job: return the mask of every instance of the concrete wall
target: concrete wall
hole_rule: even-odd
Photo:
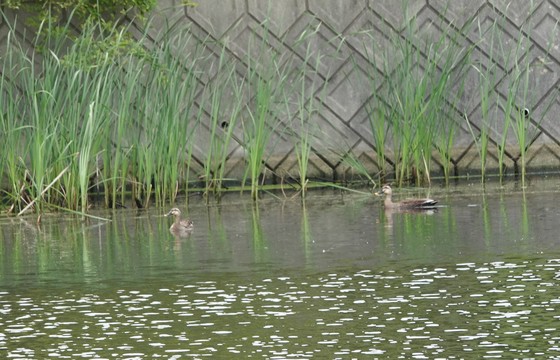
[[[384,70],[370,61],[379,57],[378,49],[391,44],[390,40],[398,36],[412,42],[419,39],[408,39],[405,29],[408,20],[415,18],[416,34],[430,34],[436,38],[445,33],[465,47],[475,45],[472,55],[477,64],[495,65],[495,72],[491,85],[498,95],[506,99],[515,64],[494,54],[504,53],[503,46],[514,48],[523,37],[523,50],[528,50],[522,61],[529,64],[530,96],[520,104],[530,110],[530,134],[534,141],[529,148],[529,166],[533,169],[547,168],[556,169],[560,166],[560,103],[558,94],[560,58],[560,0],[512,0],[410,0],[406,11],[401,1],[396,0],[200,0],[197,7],[183,7],[180,0],[160,0],[154,21],[155,29],[171,25],[174,29],[186,28],[205,45],[204,51],[209,60],[199,76],[202,86],[213,86],[212,61],[217,61],[222,48],[216,44],[225,44],[228,55],[238,63],[239,75],[247,68],[248,45],[253,39],[268,36],[269,51],[289,59],[299,59],[293,66],[303,66],[304,59],[319,66],[309,82],[324,87],[323,91],[310,91],[303,96],[308,100],[313,99],[319,111],[313,118],[314,138],[310,169],[312,177],[341,178],[352,173],[340,159],[340,154],[350,149],[374,174],[378,166],[373,136],[369,123],[373,103],[377,98],[368,79],[375,70],[381,75],[377,90],[383,87]],[[448,114],[449,120],[459,124],[451,159],[459,176],[479,171],[475,142],[463,116],[469,117],[475,132],[482,126],[478,76],[476,69],[470,68],[465,86],[466,92],[458,102],[449,94],[454,111]],[[280,177],[295,172],[296,162],[293,140],[280,125],[271,140],[266,166]],[[245,151],[239,142],[232,141],[228,175],[237,176],[243,172]],[[194,156],[202,163],[209,136],[208,126],[201,126],[197,133]],[[501,140],[503,109],[495,109],[490,136],[494,144]],[[515,137],[509,133],[506,164],[511,172],[518,157]],[[500,46],[483,34],[494,22],[498,23]],[[201,94],[197,96],[195,106],[206,114],[210,113],[210,105]],[[298,40],[305,31],[318,31],[315,35],[302,42]],[[279,116],[276,121],[294,125],[297,132],[297,121]],[[489,168],[496,167],[496,158],[493,154],[489,160]],[[242,143],[242,129],[235,129],[236,138]],[[391,163],[396,161],[390,151],[386,155]],[[490,152],[496,154],[496,145],[491,143]],[[152,29],[154,45],[159,35]],[[435,163],[439,161],[437,154],[433,154]]]

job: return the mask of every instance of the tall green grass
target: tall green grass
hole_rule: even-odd
[[[133,125],[140,128],[140,132],[133,139],[132,164],[137,166],[137,172],[132,172],[133,177],[137,180],[138,189],[142,195],[141,199],[146,207],[150,204],[150,195],[154,193],[156,206],[162,206],[169,202],[174,202],[180,189],[180,182],[187,181],[189,174],[184,171],[190,161],[188,148],[194,137],[195,130],[198,125],[198,119],[192,110],[195,95],[200,89],[197,76],[196,64],[200,60],[198,47],[189,48],[193,41],[191,34],[180,33],[164,36],[146,59],[140,58],[136,64],[131,62],[132,72],[139,67],[144,69],[139,92],[133,99],[132,104],[123,103],[123,106],[131,106],[134,117]],[[124,82],[125,87],[135,85]]]
[[[378,180],[381,182],[385,179],[389,170],[389,166],[386,155],[385,149],[387,145],[387,122],[385,116],[387,112],[376,109],[371,109],[370,112],[369,122],[371,131],[373,135],[377,162],[380,171],[379,172]]]
[[[32,124],[25,124],[22,120],[22,111],[24,100],[21,94],[21,89],[15,86],[11,77],[28,71],[28,62],[21,62],[18,55],[22,50],[14,37],[15,33],[11,28],[5,39],[6,46],[8,50],[2,59],[2,71],[0,85],[0,101],[1,109],[0,113],[1,129],[1,139],[6,149],[0,153],[0,168],[3,169],[2,177],[7,184],[2,183],[3,191],[7,196],[12,205],[9,211],[18,211],[27,205],[30,199],[28,188],[26,167],[22,165],[21,154],[27,150],[26,142],[21,139],[26,139],[31,129]]]
[[[131,194],[140,207],[163,206],[175,202],[180,193],[188,191],[193,174],[203,180],[206,193],[224,191],[230,156],[237,145],[243,149],[245,166],[241,179],[231,179],[251,188],[251,196],[256,199],[271,156],[278,141],[292,142],[300,185],[304,194],[309,180],[309,158],[320,146],[315,140],[338,135],[326,134],[315,120],[327,104],[326,93],[331,78],[322,72],[327,54],[317,50],[315,38],[322,35],[319,27],[303,31],[291,45],[304,50],[287,54],[274,51],[269,41],[289,41],[272,38],[267,20],[254,27],[255,32],[242,52],[233,52],[226,40],[199,39],[186,28],[165,28],[154,40],[150,26],[133,41],[129,32],[133,29],[91,23],[78,35],[72,34],[71,19],[65,24],[42,24],[36,37],[21,40],[13,28],[4,39],[7,51],[1,58],[0,111],[1,139],[8,150],[1,153],[2,190],[16,212],[33,207],[38,213],[50,208],[64,208],[84,213],[93,205],[91,194],[95,191],[103,192],[105,207],[126,206]],[[478,76],[474,97],[480,104],[481,119],[467,122],[479,154],[483,182],[489,155],[497,156],[501,178],[508,158],[520,166],[521,179],[525,180],[527,153],[536,136],[534,132],[550,106],[537,117],[520,111],[534,103],[528,47],[521,38],[512,48],[500,34],[498,20],[474,45],[465,39],[473,23],[459,29],[443,21],[435,26],[436,36],[418,32],[417,20],[413,19],[382,48],[370,36],[363,44],[365,57],[353,62],[362,69],[365,62],[370,77],[359,80],[373,92],[368,107],[369,125],[380,174],[372,174],[353,153],[352,145],[333,139],[340,147],[340,160],[373,183],[393,175],[399,185],[409,181],[429,184],[437,161],[447,181],[454,173],[452,155],[460,125],[454,119],[465,112],[461,100],[466,98],[464,80],[469,69],[474,69]],[[477,64],[470,54],[484,42],[489,47],[487,64]],[[209,133],[209,142],[196,141],[196,134]],[[501,80],[496,75],[505,68],[501,63],[510,64]],[[39,51],[31,52],[24,45],[29,42]],[[496,144],[496,154],[490,154],[490,143]],[[194,164],[192,155],[196,150],[201,153]]]
[[[7,38],[8,54],[2,58],[3,77],[0,101],[3,105],[2,124],[2,139],[13,147],[1,157],[9,185],[7,192],[16,208],[21,209],[32,203],[36,211],[41,212],[46,205],[77,210],[85,213],[90,205],[88,200],[93,188],[105,190],[105,205],[116,207],[119,200],[124,203],[125,194],[131,189],[139,196],[141,206],[149,206],[153,194],[157,205],[161,206],[176,199],[180,183],[188,177],[185,168],[187,150],[195,124],[191,124],[190,109],[198,84],[195,77],[197,53],[191,51],[190,56],[181,56],[190,40],[189,34],[169,34],[149,50],[131,41],[124,28],[104,28],[99,24],[91,24],[76,38],[70,35],[69,23],[62,27],[44,23],[35,39],[35,47],[44,51],[33,53],[26,51],[12,29]]]
[[[253,105],[247,109],[247,116],[242,123],[244,132],[244,142],[247,153],[247,169],[243,179],[243,183],[250,178],[251,186],[251,195],[255,200],[258,194],[259,180],[264,167],[265,152],[272,134],[272,125],[268,123],[273,116],[271,112],[271,103],[273,100],[273,78],[266,79],[262,77],[253,69],[249,76],[253,89],[252,93],[254,97]]]
[[[411,180],[417,183],[430,182],[430,174],[432,170],[432,151],[440,152],[446,180],[450,175],[450,156],[458,125],[451,116],[464,90],[463,81],[472,50],[471,46],[463,47],[460,37],[452,26],[441,23],[438,28],[443,30],[437,37],[417,35],[416,19],[408,21],[402,33],[394,36],[391,40],[391,46],[383,49],[378,49],[373,36],[370,42],[364,43],[364,48],[370,48],[368,62],[371,66],[370,74],[376,74],[380,68],[383,76],[370,76],[370,88],[375,92],[373,97],[374,101],[370,108],[370,124],[381,170],[386,172],[386,151],[392,142],[392,155],[395,160],[394,170],[396,180],[399,185]],[[453,92],[453,97],[447,96]]]
[[[493,59],[493,53],[490,51],[488,60],[486,64],[473,62],[471,66],[476,72],[478,79],[478,93],[480,101],[480,124],[475,132],[473,123],[465,116],[466,124],[473,138],[478,154],[480,162],[481,182],[484,183],[486,179],[486,173],[488,152],[488,148],[490,137],[489,135],[491,127],[490,120],[491,100],[494,96],[493,91],[493,87],[496,81],[496,75],[497,67]],[[494,46],[495,33],[492,32],[486,36],[489,37],[490,49]],[[480,23],[478,23],[478,30],[480,34],[483,34]]]
[[[21,100],[14,106],[9,99],[3,99],[2,103],[8,103],[6,117],[20,121],[25,131],[5,134],[6,141],[14,143],[18,141],[11,136],[20,135],[24,143],[15,147],[15,151],[22,151],[17,155],[23,172],[10,170],[10,176],[16,176],[9,182],[21,184],[21,191],[17,194],[11,194],[25,201],[27,195],[32,199],[36,211],[41,212],[44,205],[48,204],[86,211],[88,206],[89,177],[93,161],[99,148],[100,133],[105,127],[105,109],[96,105],[104,102],[108,95],[108,82],[110,78],[106,65],[108,61],[99,61],[96,70],[77,68],[66,66],[53,50],[43,53],[40,62],[36,54],[28,56],[18,42],[9,43],[14,52],[6,61],[19,70],[8,81],[9,86],[14,86],[17,90],[11,89],[6,92],[19,92]],[[39,33],[52,34],[51,24],[44,24]],[[78,51],[79,43],[73,43],[68,52]]]
[[[275,131],[281,131],[282,124],[277,117],[283,96],[282,93],[289,78],[290,68],[286,65],[286,61],[282,54],[271,49],[268,43],[269,31],[267,22],[263,26],[264,35],[259,39],[251,37],[249,43],[245,60],[247,65],[246,82],[249,100],[244,112],[245,116],[242,119],[241,124],[243,131],[243,145],[247,154],[246,158],[247,166],[243,179],[243,185],[250,179],[251,195],[255,200],[258,196],[259,182],[265,168],[266,159],[270,154],[274,146],[271,142],[272,136]],[[254,53],[259,55],[253,57]]]
[[[308,174],[310,157],[313,151],[313,141],[320,132],[317,125],[314,121],[317,117],[320,107],[320,103],[324,100],[325,90],[328,84],[328,80],[323,80],[319,73],[320,66],[325,57],[321,52],[312,48],[312,40],[318,33],[319,27],[304,30],[293,46],[305,47],[305,54],[302,60],[290,59],[289,65],[293,70],[290,74],[290,79],[282,91],[282,100],[286,111],[280,114],[290,122],[285,130],[291,140],[297,163],[297,175],[302,196],[305,196],[309,183]]]
[[[234,137],[234,131],[242,112],[244,79],[237,78],[234,65],[227,53],[225,43],[220,51],[215,77],[210,80],[210,86],[205,87],[203,99],[207,99],[206,103],[210,105],[209,114],[209,141],[205,153],[204,170],[205,190],[219,194],[223,189],[223,184],[225,180],[226,165],[230,151],[230,144]]]
[[[502,35],[501,29],[504,25],[505,19],[496,19],[484,33],[479,24],[480,44],[485,43],[488,48],[487,53],[488,61],[486,65],[478,64],[472,65],[479,75],[481,125],[477,136],[470,125],[469,127],[479,150],[479,155],[481,159],[482,181],[485,177],[486,161],[491,130],[494,129],[494,141],[497,145],[496,156],[498,160],[498,172],[500,181],[504,180],[506,167],[505,163],[508,157],[513,161],[515,174],[520,176],[522,185],[525,186],[526,170],[526,155],[529,148],[536,138],[540,123],[551,107],[551,101],[547,104],[543,104],[540,118],[531,119],[530,104],[536,103],[536,99],[531,95],[536,93],[536,84],[530,76],[539,70],[537,65],[531,63],[529,39],[525,36],[520,36],[512,46],[510,40]],[[504,72],[502,79],[498,82],[497,73]],[[546,57],[549,53],[550,46],[545,52]],[[522,32],[531,32],[523,27]],[[516,146],[518,155],[513,154]],[[512,136],[515,144],[511,145]]]

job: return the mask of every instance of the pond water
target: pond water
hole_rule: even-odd
[[[174,237],[168,230],[171,219],[163,217],[164,209],[93,212],[112,221],[85,220],[65,215],[44,215],[38,228],[34,217],[0,218],[0,357],[34,359],[117,358],[121,359],[240,358],[342,358],[509,358],[560,357],[560,193],[554,181],[534,183],[524,192],[506,187],[481,188],[479,184],[431,190],[444,206],[434,213],[386,213],[379,198],[335,191],[311,191],[304,204],[299,196],[288,200],[266,195],[255,207],[247,197],[229,193],[220,204],[207,205],[196,197],[179,204],[195,222],[195,230],[187,237]],[[422,191],[398,191],[398,195],[420,195]]]

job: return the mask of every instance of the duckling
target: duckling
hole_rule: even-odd
[[[421,199],[406,199],[399,202],[392,202],[392,188],[388,185],[384,185],[379,192],[376,193],[377,196],[385,195],[384,205],[386,209],[432,209],[436,207],[437,201],[432,199],[427,198]]]
[[[173,215],[175,219],[173,224],[171,225],[170,230],[172,232],[189,232],[193,230],[194,226],[193,222],[191,220],[187,219],[181,219],[181,213],[180,209],[176,208],[172,208],[167,214],[165,214],[166,217],[172,215]]]

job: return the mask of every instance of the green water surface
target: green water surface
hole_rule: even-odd
[[[380,198],[332,191],[312,191],[306,200],[265,196],[255,206],[248,197],[230,194],[222,202],[209,205],[196,197],[177,205],[195,221],[195,230],[187,237],[176,237],[168,231],[171,219],[160,216],[169,209],[100,211],[94,213],[111,221],[87,220],[61,214],[44,215],[38,227],[33,216],[0,218],[0,357],[33,359],[258,358],[277,359],[314,358],[511,358],[560,357],[560,216],[560,194],[553,183],[544,190],[508,191],[498,188],[484,193],[478,185],[435,190],[431,193],[443,206],[434,213],[389,213],[383,210]],[[401,191],[399,195],[420,195],[418,191]]]

